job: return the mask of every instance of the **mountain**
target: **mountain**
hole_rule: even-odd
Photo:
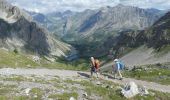
[[[168,63],[170,62],[170,12],[168,12],[154,23],[152,26],[144,30],[140,30],[136,31],[132,30],[124,31],[120,32],[120,35],[116,37],[111,37],[106,40],[102,45],[104,46],[104,44],[106,48],[110,48],[111,53],[115,53],[113,54],[109,54],[116,58],[120,58],[125,64],[127,66],[131,67],[135,66],[148,65],[155,64]],[[108,68],[114,63],[109,63],[104,66],[107,68]]]
[[[63,28],[66,22],[67,22],[67,18],[73,16],[74,14],[75,13],[69,10],[62,12],[56,12],[44,14],[40,13],[33,12],[27,11],[33,18],[33,20],[45,27],[52,33],[55,33],[52,35],[56,36],[54,35],[60,36],[56,38],[58,38],[63,36],[64,34],[63,35],[64,31]],[[57,34],[58,33],[60,34]]]
[[[29,53],[29,52],[33,53],[37,53],[41,55],[46,55],[61,56],[65,56],[67,52],[71,49],[71,46],[58,40],[54,39],[51,35],[46,29],[34,22],[31,16],[24,11],[15,6],[13,6],[4,0],[0,0],[0,47],[2,48],[6,48],[9,50],[14,50],[16,49],[22,52]]]
[[[102,37],[104,33],[105,34],[110,34],[116,31],[132,29],[139,30],[144,29],[150,26],[162,15],[160,10],[154,9],[143,9],[135,7],[129,6],[125,6],[120,4],[114,7],[109,7],[109,6],[101,8],[97,10],[90,10],[88,9],[82,12],[78,12],[66,11],[62,13],[60,12],[56,12],[44,15],[45,17],[46,15],[46,19],[50,20],[50,24],[48,28],[51,32],[53,32],[64,39],[66,41],[76,41],[79,36],[78,40],[79,39],[81,40],[84,38],[93,38],[90,40],[94,40],[95,36],[97,35]],[[41,23],[43,23],[43,21],[38,21],[36,17],[34,19]],[[49,24],[48,22],[43,24],[45,24],[45,25]],[[37,18],[39,19],[41,19],[42,18]],[[98,41],[97,38],[96,41]]]
[[[170,58],[170,12],[167,13],[152,25],[152,26],[145,30],[139,31],[134,32],[134,31],[122,33],[118,38],[119,38],[119,42],[118,40],[115,46],[118,48],[117,51],[121,49],[119,48],[124,48],[123,52],[124,51],[128,49],[126,48],[134,48],[132,49],[137,51],[133,52],[132,50],[133,53],[130,55],[127,54],[122,58],[126,61],[131,58],[131,61],[128,62],[128,63],[135,59],[134,56],[136,54],[135,52],[138,52],[139,58],[141,57],[145,57],[139,61],[143,61],[142,63],[140,62],[140,64],[147,62],[146,64],[152,63],[169,62]],[[142,50],[135,50],[137,49],[135,48],[139,48],[144,45],[145,45],[145,48]],[[143,51],[146,51],[142,53],[145,53],[146,55],[147,56],[142,56],[138,51],[142,52]],[[128,58],[126,57],[127,55],[128,57]],[[133,58],[132,56],[133,54]]]
[[[96,40],[95,38],[96,36],[101,37],[106,34],[108,34],[116,32],[122,30],[126,30],[130,29],[137,30],[141,30],[146,28],[152,25],[156,20],[160,18],[160,16],[161,15],[157,14],[161,12],[158,9],[157,11],[154,9],[143,9],[135,7],[120,5],[118,5],[114,7],[104,7],[98,10],[87,10],[83,12],[79,13],[76,14],[68,18],[67,19],[65,23],[62,27],[63,27],[63,34],[65,34],[63,38],[67,41],[68,39],[73,38],[73,40],[76,40],[78,36],[80,40],[84,38],[91,38],[91,41],[98,41],[98,37]]]
[[[73,45],[79,50],[81,55],[83,56],[87,56],[92,55],[97,56],[98,54],[105,55],[108,50],[110,49],[109,47],[108,40],[110,41],[114,41],[117,36],[122,32],[132,30],[136,31],[139,30],[143,30],[153,25],[153,23],[159,19],[164,13],[165,12],[155,9],[144,9],[136,7],[129,6],[125,6],[120,4],[114,7],[108,7],[110,6],[105,7],[95,10],[90,10],[88,9],[82,12],[74,12],[68,11],[61,13],[58,12],[45,15],[47,19],[48,19],[53,23],[48,23],[48,27],[47,28],[52,32],[58,36],[63,40]],[[114,43],[111,44],[114,45]]]
[[[157,21],[150,27],[144,30],[140,31],[136,32],[138,31],[131,31],[122,33],[119,37],[119,41],[118,43],[117,41],[118,45],[122,45],[122,44],[126,45],[128,44],[130,46],[135,46],[133,47],[145,44],[149,47],[155,48],[156,49],[160,49],[162,47],[170,44],[170,12],[169,12],[167,13]],[[122,41],[123,40],[125,41]]]

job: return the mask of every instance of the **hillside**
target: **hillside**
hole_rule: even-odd
[[[169,29],[170,23],[170,12],[169,12],[166,14],[157,21],[149,28],[145,30],[141,31],[134,31],[132,30],[127,32],[127,31],[122,32],[116,39],[117,40],[111,39],[113,40],[109,42],[115,42],[115,44],[113,45],[109,45],[109,48],[115,47],[112,49],[117,53],[113,56],[120,58],[124,61],[126,65],[131,67],[135,65],[145,65],[149,64],[166,63],[170,61],[170,33]],[[107,65],[105,66],[110,66],[111,64],[111,63]]]
[[[31,16],[24,11],[15,6],[13,6],[4,0],[0,0],[0,41],[0,45],[1,49],[3,47],[9,50],[17,50],[20,52],[29,53],[33,54],[32,53],[36,54],[37,53],[41,55],[46,55],[51,56],[49,55],[58,56],[65,56],[68,51],[72,48],[71,46],[67,44],[57,40],[53,38],[47,30],[33,21]]]

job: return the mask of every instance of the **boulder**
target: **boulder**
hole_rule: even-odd
[[[83,96],[86,97],[89,95],[85,92],[84,94],[83,92]]]
[[[122,92],[121,90],[122,95],[126,97],[126,98],[130,98],[136,96],[138,94],[139,94],[138,86],[134,83],[136,82],[131,82],[127,84],[126,84],[124,88],[122,88]]]
[[[74,97],[70,97],[70,99],[68,100],[75,100],[75,98]]]

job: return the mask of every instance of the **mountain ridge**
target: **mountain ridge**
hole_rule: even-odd
[[[6,1],[4,0],[0,0],[0,13],[1,11],[0,20],[0,27],[1,43],[0,43],[2,47],[4,47],[10,50],[18,49],[19,51],[28,52],[26,51],[37,53],[41,55],[46,55],[51,56],[49,55],[59,56],[66,56],[66,53],[71,50],[72,47],[70,45],[60,42],[55,42],[59,40],[54,39],[46,29],[34,22],[31,16],[22,10],[15,6],[13,6]]]

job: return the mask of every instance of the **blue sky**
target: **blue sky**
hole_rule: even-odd
[[[118,4],[128,5],[132,6],[136,6],[142,8],[156,8],[161,10],[165,10],[170,9],[170,0],[7,0],[10,2],[14,5],[19,6],[19,7],[27,10],[32,11],[38,12],[45,13],[56,11],[63,11],[68,10],[77,11],[81,11],[87,9],[97,9],[101,7],[108,6],[114,6]]]

